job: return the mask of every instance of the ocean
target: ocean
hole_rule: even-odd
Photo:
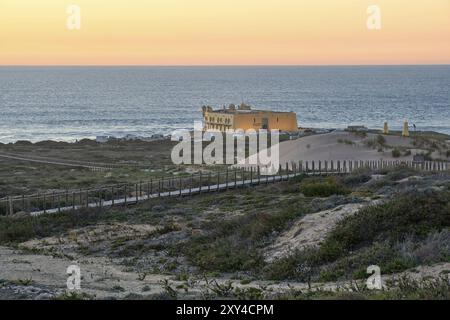
[[[94,138],[99,135],[124,136],[128,134],[147,136],[158,133],[167,134],[178,128],[193,128],[195,121],[201,121],[201,105],[210,105],[218,108],[228,104],[245,102],[259,109],[297,112],[299,126],[321,128],[344,128],[350,125],[365,125],[372,128],[381,128],[384,121],[388,121],[392,129],[400,129],[405,118],[419,130],[433,130],[450,134],[450,66],[383,66],[237,67],[0,67],[0,142],[6,143],[20,140],[39,141],[43,140],[72,141],[84,138]]]

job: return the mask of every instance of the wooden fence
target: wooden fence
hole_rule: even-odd
[[[430,162],[416,163],[409,161],[352,161],[345,160],[341,161],[301,161],[297,163],[291,162],[281,166],[275,175],[263,175],[267,168],[255,166],[236,167],[222,171],[192,174],[188,176],[174,176],[133,183],[120,184],[88,189],[70,190],[59,192],[17,196],[0,199],[0,215],[8,215],[20,212],[39,214],[44,213],[52,213],[91,207],[103,208],[112,206],[133,204],[153,198],[190,196],[195,193],[212,192],[229,189],[287,180],[298,175],[324,175],[347,174],[359,169],[364,168],[379,170],[401,166],[412,168],[422,171],[441,172],[450,171],[450,163],[444,162]]]

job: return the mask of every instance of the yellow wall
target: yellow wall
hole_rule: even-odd
[[[205,129],[225,131],[227,129],[233,129],[234,116],[233,114],[229,114],[213,112],[205,112],[204,118],[205,124]]]
[[[277,129],[284,131],[290,131],[294,132],[298,131],[298,128],[296,114],[292,112],[287,113],[285,112],[281,113],[266,111],[268,112],[260,112],[238,113],[231,114],[216,112],[205,112],[205,129],[208,129],[224,131],[227,129],[241,129],[245,130],[252,129],[258,130],[263,128],[263,118],[267,118],[268,122],[268,130]]]
[[[268,118],[268,130],[277,129],[285,131],[298,131],[297,120],[295,113],[287,113],[265,112],[260,112],[256,113],[254,112],[252,113],[240,113],[235,116],[234,127],[237,128],[246,130],[249,129],[256,129],[254,130],[262,129],[263,123],[263,118]]]

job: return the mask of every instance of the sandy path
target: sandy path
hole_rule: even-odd
[[[338,222],[345,218],[358,212],[361,208],[381,202],[378,200],[366,203],[355,203],[343,205],[330,209],[307,215],[297,220],[290,229],[284,232],[277,238],[273,244],[266,249],[265,256],[266,261],[270,262],[274,260],[288,256],[297,250],[317,246],[324,240],[326,236],[334,227]]]
[[[81,286],[82,292],[92,295],[97,299],[123,298],[129,294],[146,295],[166,292],[161,284],[161,280],[168,279],[171,287],[182,297],[201,298],[203,293],[210,287],[202,280],[193,281],[188,293],[182,288],[176,288],[185,283],[180,281],[174,281],[172,276],[151,274],[143,280],[137,279],[138,274],[122,271],[121,267],[105,259],[99,258],[89,258],[75,262],[80,266],[82,275]],[[67,277],[66,270],[74,261],[37,254],[27,254],[5,247],[0,247],[0,279],[15,281],[19,279],[32,279],[33,283],[29,287],[34,288],[41,285],[50,288],[52,293],[59,294],[65,292]],[[266,294],[272,295],[276,293],[288,292],[292,290],[304,290],[308,288],[307,283],[291,282],[256,281],[244,285],[238,280],[233,280],[231,285],[235,288],[264,288]],[[450,263],[441,263],[429,266],[422,266],[400,274],[382,276],[384,285],[388,279],[392,279],[405,274],[415,279],[421,279],[425,277],[437,277],[443,272],[450,271]],[[312,288],[320,288],[326,290],[333,290],[344,287],[351,287],[353,282],[347,281],[340,282],[320,283],[313,283]],[[12,293],[7,293],[0,287],[0,299],[18,298]],[[217,283],[224,284],[230,281],[229,279],[214,279]],[[24,292],[27,286],[22,286]],[[117,286],[122,288],[119,292]],[[14,286],[19,289],[21,286]]]

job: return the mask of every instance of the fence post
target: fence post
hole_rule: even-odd
[[[217,174],[217,190],[216,188],[217,192],[219,192],[220,182],[220,172],[218,169]]]
[[[228,190],[228,182],[229,176],[228,165],[226,168],[226,190]]]
[[[285,165],[286,169],[286,172],[287,180],[289,180],[289,165],[287,161]]]
[[[14,214],[13,201],[12,197],[9,197],[9,209],[10,215],[13,215]]]
[[[190,175],[189,188],[189,196],[191,196],[192,192],[193,178],[193,174]]]
[[[262,184],[261,183],[261,176],[260,165],[258,165],[257,168],[258,181],[258,185]]]

